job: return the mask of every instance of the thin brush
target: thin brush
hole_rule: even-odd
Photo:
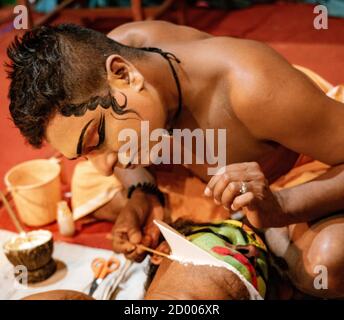
[[[151,248],[145,246],[141,244],[138,244],[135,246],[145,251],[170,259],[171,257],[167,254],[157,250],[155,250]],[[109,234],[106,237],[106,239],[111,240],[113,240],[113,236]]]

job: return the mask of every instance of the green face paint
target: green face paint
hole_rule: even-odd
[[[231,220],[226,220],[220,223],[205,225],[193,225],[184,235],[194,244],[206,251],[213,256],[229,264],[240,272],[244,277],[248,281],[255,287],[262,297],[265,297],[266,287],[266,282],[268,279],[268,271],[266,254],[267,250],[262,240],[248,227],[239,221]]]

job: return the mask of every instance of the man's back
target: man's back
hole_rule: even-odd
[[[119,42],[130,46],[137,47],[152,46],[153,44],[162,45],[167,42],[169,43],[174,42],[186,42],[214,37],[209,34],[190,27],[177,25],[163,21],[144,21],[142,22],[135,22],[124,24],[116,28],[109,33],[107,36]]]

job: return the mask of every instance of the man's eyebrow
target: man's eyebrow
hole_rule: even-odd
[[[82,154],[83,144],[84,135],[85,135],[87,129],[94,119],[92,119],[84,126],[81,132],[78,142],[76,152],[77,156],[80,156]],[[70,159],[72,160],[76,159],[74,158]]]

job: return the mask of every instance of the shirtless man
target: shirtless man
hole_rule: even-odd
[[[279,251],[281,240],[292,240],[285,256],[294,284],[306,292],[318,296],[335,298],[344,297],[344,252],[342,248],[344,241],[344,219],[337,213],[344,209],[344,123],[344,109],[342,104],[329,98],[311,81],[266,45],[254,41],[212,36],[188,27],[174,25],[166,22],[153,21],[129,23],[110,32],[107,38],[99,33],[74,26],[44,27],[27,33],[21,41],[16,41],[8,52],[12,61],[10,97],[11,101],[10,110],[15,124],[30,143],[38,148],[44,139],[70,159],[83,156],[90,160],[101,174],[109,175],[123,166],[118,160],[118,151],[123,143],[117,140],[120,130],[130,127],[140,132],[140,120],[148,120],[151,128],[227,129],[227,167],[223,173],[212,177],[207,174],[208,164],[187,166],[193,173],[208,183],[205,195],[213,198],[217,204],[225,206],[230,212],[242,209],[252,226],[259,228],[285,227],[278,230],[278,236],[267,239],[271,250]],[[142,208],[146,195],[137,188],[116,221],[114,232],[114,248],[119,252],[132,251],[129,257],[134,258],[141,252],[133,245],[142,241],[149,244],[152,240],[141,234],[147,211]],[[300,154],[304,154],[333,166],[330,170],[318,179],[293,188],[272,193],[269,183],[289,171]],[[328,274],[328,290],[314,289],[314,271],[317,265],[326,266]],[[169,58],[179,80],[181,92],[165,55],[135,48],[157,47],[176,56],[181,63]],[[137,183],[143,170],[135,167]],[[181,112],[180,107],[180,92],[182,96]]]

